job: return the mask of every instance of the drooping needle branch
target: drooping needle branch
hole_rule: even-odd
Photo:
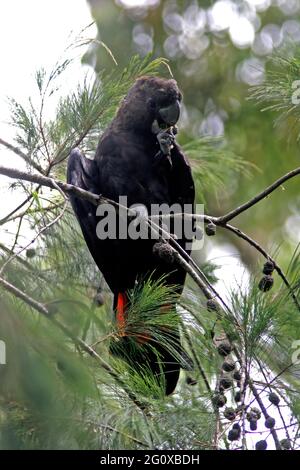
[[[73,194],[90,202],[95,205],[98,205],[102,203],[111,203],[118,209],[120,208],[128,210],[128,214],[136,215],[135,211],[125,208],[116,202],[90,192],[84,190],[80,188],[52,178],[43,175],[31,174],[16,169],[0,166],[0,174],[4,175],[11,178],[18,179],[34,183],[54,189],[60,190],[67,194],[73,193]],[[176,251],[176,257],[177,259],[187,271],[205,294],[206,298],[212,298],[208,291],[205,284],[198,274],[181,255],[181,254]],[[149,221],[150,225],[156,227],[159,229],[159,227]]]
[[[270,194],[286,181],[300,174],[300,168],[296,168],[283,176],[277,180],[271,185],[244,204],[224,215],[225,216],[216,217],[208,215],[199,215],[179,214],[163,216],[161,217],[193,217],[197,220],[208,222],[212,221],[216,225],[220,226],[231,231],[241,238],[242,238],[255,248],[266,258],[273,262],[276,270],[289,290],[294,301],[300,312],[300,304],[282,270],[269,254],[255,241],[235,227],[226,223],[259,202]],[[0,166],[0,174],[14,179],[18,179],[34,183],[54,189],[59,189],[67,194],[72,193],[80,198],[85,199],[95,205],[103,203],[112,203],[118,210],[121,206],[114,201],[109,200],[101,196],[84,190],[80,188],[52,178],[42,175],[34,174],[30,174],[26,172],[11,168]],[[178,252],[178,246],[176,240],[168,240]],[[198,274],[193,271],[193,277],[196,282],[200,280]],[[126,208],[129,214],[135,215],[135,211]],[[188,261],[194,265],[193,259],[189,257]],[[153,225],[158,227],[153,220],[152,221]],[[184,256],[186,261],[188,255]],[[203,282],[201,282],[202,286],[201,289],[203,289]],[[151,223],[151,216],[149,220]]]
[[[126,209],[130,215],[136,216],[136,211],[128,209],[113,201],[96,194],[86,191],[80,188],[46,176],[26,173],[26,172],[11,168],[8,168],[0,166],[0,174],[4,175],[11,178],[18,179],[34,183],[54,189],[57,189],[67,194],[73,193],[73,194],[90,202],[95,205],[98,205],[102,203],[111,203],[118,209]],[[177,259],[185,268],[187,270],[204,293],[207,298],[210,298],[207,290],[205,284],[189,264],[184,260],[180,254],[176,252]],[[151,225],[157,225],[150,222]]]
[[[6,290],[16,297],[20,299],[35,310],[47,318],[59,328],[68,337],[85,352],[98,361],[100,365],[123,389],[131,400],[144,412],[145,404],[140,402],[137,398],[122,380],[118,373],[90,346],[80,338],[75,336],[71,331],[50,313],[46,305],[37,301],[1,277],[0,278],[0,285]]]
[[[32,200],[32,194],[28,196],[27,196],[25,200],[21,201],[23,202],[21,203],[11,211],[4,217],[0,220],[0,225],[4,225],[5,223],[9,222],[14,215],[28,203]]]
[[[102,203],[111,203],[118,209],[125,209],[121,205],[96,194],[83,190],[75,186],[66,183],[43,175],[31,174],[11,168],[7,168],[0,166],[0,174],[7,176],[11,178],[18,179],[55,189],[66,194],[73,194],[80,198],[86,199],[94,205],[98,205]],[[85,351],[98,360],[106,371],[122,386],[124,390],[139,408],[143,409],[144,405],[140,403],[111,367],[99,356],[96,351],[79,338],[75,338],[56,318],[50,315],[46,306],[37,302],[0,277],[0,285],[13,294],[52,320],[69,337]],[[252,206],[268,195],[284,182],[300,173],[300,169],[296,169],[283,177],[250,201],[222,217],[200,216],[203,221],[208,222],[212,221],[216,224],[229,230],[244,239],[253,246],[262,254],[269,259],[273,261],[269,255],[253,240],[238,229],[226,223],[227,222]],[[173,254],[176,260],[190,275],[200,288],[207,299],[213,298],[217,293],[213,290],[212,292],[211,286],[203,277],[201,271],[195,269],[193,260],[185,253],[185,257],[178,248],[176,240],[168,233],[167,242],[172,246]],[[249,376],[249,383],[254,396],[258,403],[264,415],[266,416],[266,409],[260,399],[259,395]],[[151,229],[158,232],[162,236],[161,227],[150,218],[146,220]],[[286,285],[291,289],[289,284],[282,272],[276,263],[274,263],[276,269],[283,279]],[[277,449],[281,448],[275,431],[271,432]],[[129,214],[136,216],[135,210],[125,208]],[[293,295],[294,301],[299,305],[297,298]]]
[[[248,243],[259,252],[268,260],[269,260],[274,264],[274,268],[289,290],[292,298],[299,311],[300,311],[300,303],[295,294],[292,287],[286,277],[282,270],[270,254],[253,239],[239,229],[233,226],[228,224],[228,222],[259,202],[270,194],[285,182],[300,174],[300,168],[296,168],[281,177],[263,191],[258,194],[247,202],[233,210],[222,216],[217,217],[208,215],[170,214],[150,217],[155,220],[159,218],[163,219],[172,217],[173,218],[194,218],[195,221],[203,221],[206,223],[213,222],[214,224],[230,231],[240,238],[244,239]]]
[[[300,304],[294,293],[292,288],[282,270],[267,252],[255,241],[235,227],[227,224],[227,222],[254,205],[270,194],[284,182],[300,174],[300,167],[281,177],[271,185],[246,203],[231,211],[223,216],[217,217],[206,215],[175,214],[174,217],[193,217],[197,220],[203,220],[207,222],[213,221],[217,225],[229,230],[246,241],[260,252],[264,256],[273,262],[276,270],[289,290],[294,301],[300,312]],[[0,174],[14,179],[18,179],[34,183],[54,189],[59,189],[67,194],[71,193],[80,198],[85,199],[95,205],[103,203],[112,203],[117,209],[121,208],[127,210],[129,214],[136,215],[135,211],[122,207],[117,203],[101,196],[84,190],[80,188],[52,178],[42,175],[32,174],[12,168],[0,166]],[[181,259],[177,256],[182,263],[186,262],[185,267],[192,276],[203,292],[205,292],[203,282],[203,278],[197,269],[198,274],[186,261],[188,256],[188,261],[193,265],[195,264],[192,259],[188,255],[184,256],[179,252]],[[171,239],[169,241],[178,253],[178,245],[175,240]],[[159,228],[150,217],[149,221],[154,229]],[[205,296],[209,298],[206,291]],[[212,293],[216,296],[216,291]],[[170,217],[170,214],[165,217]]]
[[[196,221],[212,222],[216,225],[220,226],[224,226],[230,221],[256,204],[265,198],[285,182],[291,179],[296,176],[300,175],[300,167],[299,167],[287,173],[277,180],[264,190],[251,199],[245,203],[222,216],[217,217],[215,216],[193,214],[195,215],[187,214],[182,214],[182,213],[152,216],[153,219],[157,219],[161,218],[162,220],[166,218],[180,218],[184,217],[188,218],[192,218]]]

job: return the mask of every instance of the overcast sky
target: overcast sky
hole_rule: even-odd
[[[69,44],[72,31],[76,34],[93,21],[86,0],[53,0],[49,1],[31,0],[0,1],[0,49],[1,70],[0,79],[0,137],[13,143],[14,129],[7,124],[10,117],[10,113],[6,97],[12,97],[25,105],[29,97],[34,95],[36,91],[33,75],[37,69],[43,67],[47,70],[51,70],[55,63],[62,55],[65,49]],[[14,193],[13,198],[8,195],[3,197],[7,179],[0,177],[1,198],[0,205],[0,217],[6,214],[14,207],[21,196]],[[20,169],[23,164],[22,160],[11,152],[0,147],[0,164],[8,166],[16,166]],[[65,85],[70,88],[78,82],[84,73],[84,69],[78,61],[65,81]],[[96,26],[89,32],[93,38],[96,34]]]

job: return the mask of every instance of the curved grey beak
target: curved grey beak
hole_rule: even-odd
[[[162,119],[166,125],[170,126],[174,126],[177,122],[179,118],[180,114],[180,105],[178,100],[176,100],[176,101],[167,107],[159,109],[159,114]]]

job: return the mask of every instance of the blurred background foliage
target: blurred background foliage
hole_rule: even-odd
[[[290,366],[292,341],[300,338],[299,313],[276,276],[275,289],[265,295],[257,289],[262,263],[256,252],[240,239],[220,230],[200,254],[201,267],[215,285],[218,273],[215,265],[207,260],[213,247],[231,242],[251,273],[247,293],[235,284],[228,300],[233,309],[221,322],[216,312],[208,312],[205,301],[192,283],[188,284],[180,309],[184,343],[196,366],[192,374],[183,372],[175,394],[167,398],[154,399],[160,388],[145,371],[142,377],[109,353],[110,339],[116,337],[112,319],[111,296],[91,258],[69,205],[59,221],[40,234],[61,213],[64,203],[61,194],[18,181],[11,184],[10,191],[22,190],[28,200],[20,211],[1,221],[1,235],[8,229],[12,244],[0,243],[1,265],[5,279],[46,308],[51,321],[2,288],[0,298],[0,338],[6,342],[7,366],[0,365],[0,448],[161,449],[195,449],[240,447],[240,442],[230,444],[226,438],[231,423],[212,406],[211,393],[218,386],[223,360],[212,341],[212,329],[219,333],[225,328],[231,332],[238,351],[244,358],[270,414],[275,417],[283,438],[290,429],[295,449],[299,447],[299,365]],[[99,135],[115,113],[116,107],[137,76],[144,74],[170,75],[165,60],[152,61],[148,54],[153,50],[155,57],[165,57],[185,97],[178,138],[190,158],[197,183],[197,202],[205,202],[205,212],[214,215],[222,214],[249,199],[287,171],[299,166],[298,144],[299,126],[298,108],[290,112],[291,83],[300,76],[300,0],[201,1],[147,0],[88,0],[99,31],[98,40],[82,42],[90,45],[82,60],[96,69],[100,80],[95,83],[88,79],[60,101],[55,118],[47,122],[39,120],[44,99],[51,97],[70,62],[66,60],[56,67],[50,80],[43,69],[34,76],[42,101],[37,108],[30,102],[25,107],[12,100],[12,121],[17,130],[16,142],[27,156],[28,170],[49,172],[57,178],[65,179],[66,159],[75,142],[85,152],[93,152]],[[300,234],[299,180],[295,178],[237,219],[238,226],[276,255],[294,288],[299,299],[299,250],[295,251]],[[234,396],[239,387],[237,379],[226,392],[227,405],[236,407]],[[282,410],[267,403],[269,390],[276,390],[281,398]],[[164,286],[157,286],[152,305],[163,304],[166,294]],[[150,285],[137,295],[136,306],[148,305]],[[90,357],[76,338],[92,346],[99,357]],[[252,448],[258,436],[247,435],[247,446]],[[139,308],[144,323],[151,328],[151,319]],[[268,435],[268,444],[271,448],[269,431],[260,425],[259,430]],[[253,394],[247,389],[247,403],[253,402]],[[28,244],[28,227],[34,243]]]

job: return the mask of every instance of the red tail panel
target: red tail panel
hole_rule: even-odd
[[[116,321],[120,336],[125,336],[126,320],[126,315],[125,310],[126,312],[127,297],[125,293],[118,293],[117,303],[116,312]]]

